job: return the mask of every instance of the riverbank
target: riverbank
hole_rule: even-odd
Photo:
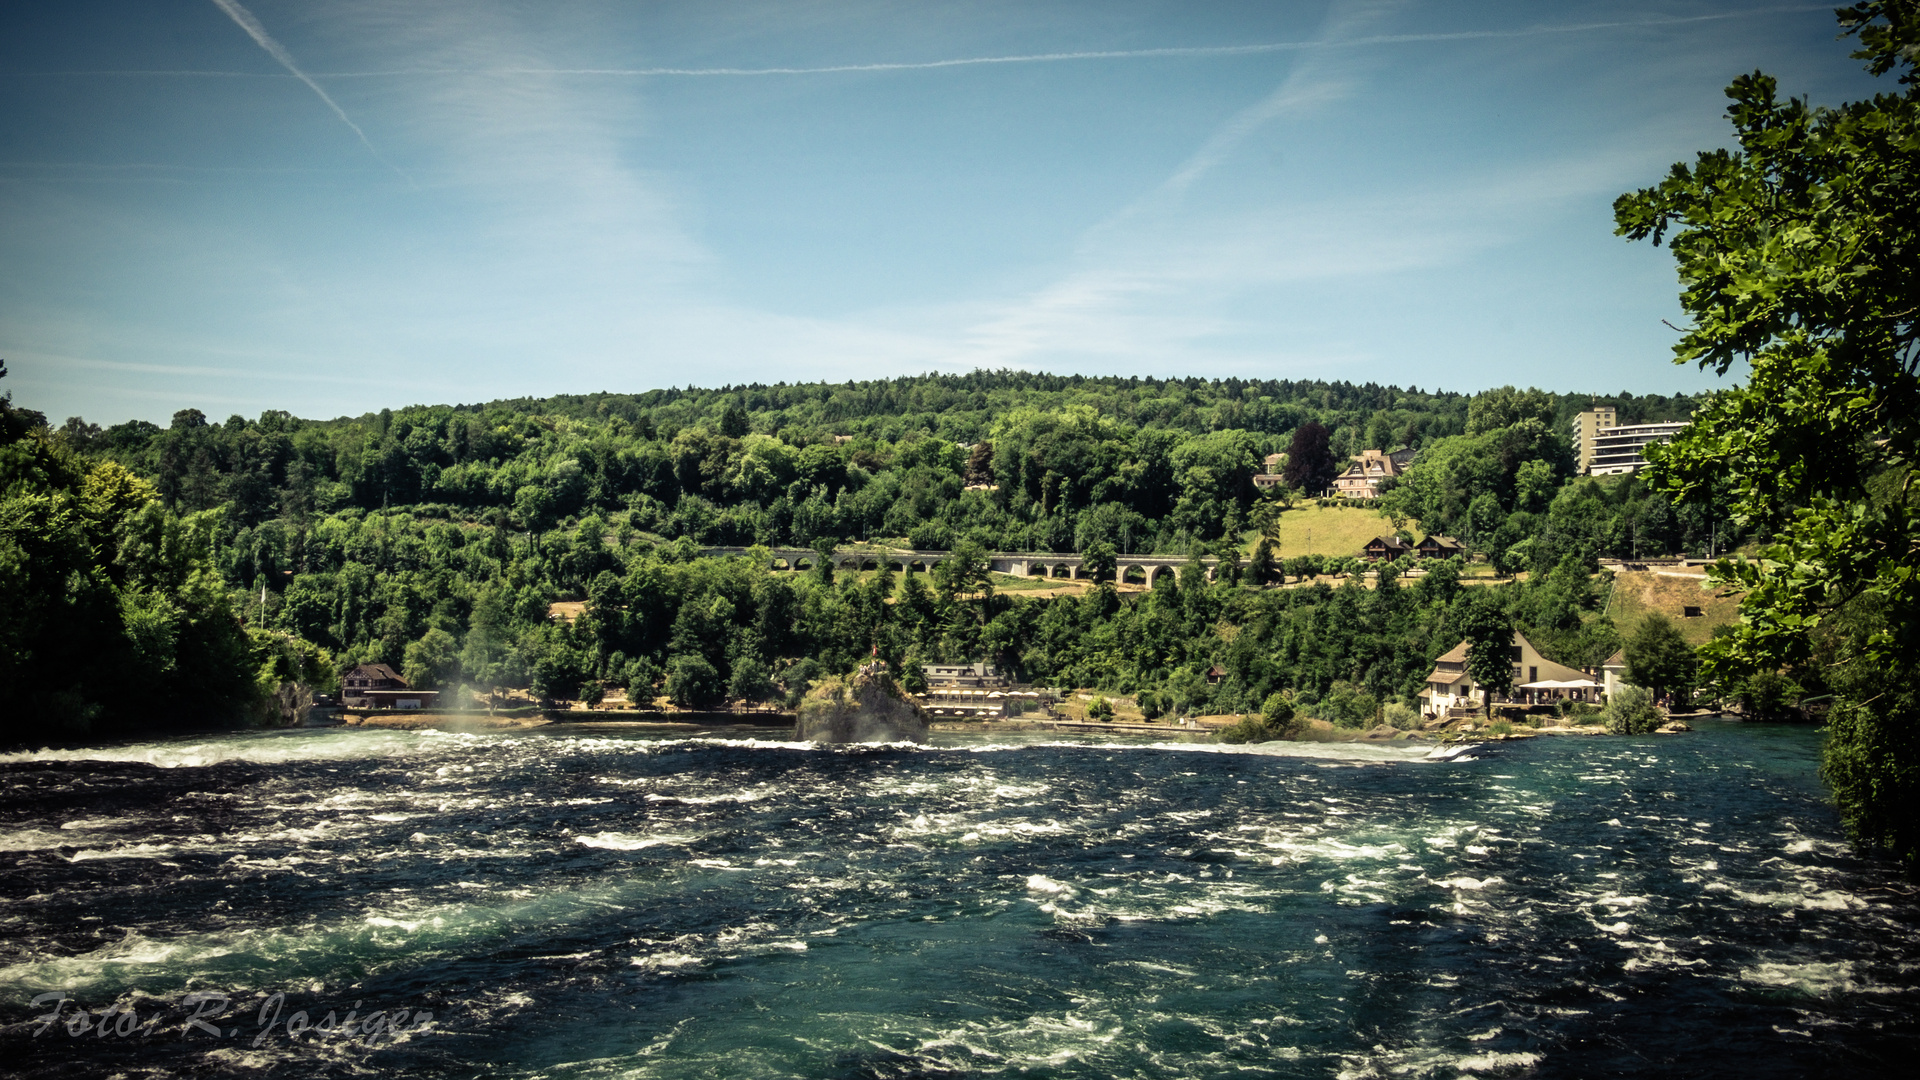
[[[792,714],[769,713],[620,711],[602,710],[523,710],[510,714],[441,711],[329,713],[323,720],[305,725],[311,727],[355,727],[389,730],[500,731],[523,731],[554,726],[584,726],[680,730],[691,731],[723,727],[792,730]]]
[[[518,732],[556,726],[588,726],[610,730],[643,729],[690,733],[716,729],[744,729],[792,733],[793,717],[784,713],[676,712],[618,710],[522,710],[510,715],[439,711],[336,713],[313,727],[338,726],[401,731],[436,730],[455,732]],[[928,730],[943,734],[974,734],[1054,732],[1136,738],[1143,735],[1192,741],[1210,741],[1241,718],[1236,715],[1190,717],[1188,722],[1091,721],[1068,718],[1010,718],[987,720],[933,720]],[[1464,722],[1426,729],[1402,730],[1383,725],[1366,728],[1339,728],[1317,719],[1295,738],[1279,741],[1302,743],[1438,742],[1519,740],[1542,736],[1605,736],[1610,734],[1603,726],[1551,723],[1536,727],[1516,723],[1510,732],[1495,733],[1481,726],[1467,727]],[[1684,722],[1664,726],[1658,734],[1672,734],[1691,730]],[[1686,714],[1685,720],[1712,719],[1720,714]]]

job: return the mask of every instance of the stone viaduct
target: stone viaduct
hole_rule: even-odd
[[[1080,554],[1032,552],[987,552],[986,557],[991,571],[1014,576],[1085,580]],[[925,572],[951,556],[949,551],[904,549],[837,549],[831,557],[836,571],[877,570],[882,557],[891,559],[904,573]],[[1117,555],[1115,571],[1119,582],[1152,586],[1163,576],[1174,574],[1191,560],[1180,556]],[[812,549],[788,548],[702,547],[701,554],[716,557],[749,557],[758,550],[767,556],[769,570],[808,570],[822,557]],[[1211,580],[1216,559],[1210,557],[1205,560]]]

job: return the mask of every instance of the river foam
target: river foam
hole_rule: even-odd
[[[531,1077],[821,1076],[1586,1076],[1629,1069],[1759,1077],[1898,1068],[1913,1043],[1920,964],[1913,903],[1846,848],[1814,778],[1810,732],[1717,728],[1678,740],[1536,740],[1438,763],[1407,747],[1371,744],[1216,746],[1160,740],[940,736],[935,746],[825,747],[773,739],[560,730],[496,735],[361,731],[195,739],[8,755],[0,816],[0,1001],[17,1074],[294,1075],[322,1071]],[[428,1009],[434,1029],[376,1045],[292,1039],[195,1042],[172,1007],[186,994],[216,989],[235,1001],[220,1030],[245,1030],[275,992],[309,1010]],[[34,995],[171,1017],[166,1040],[135,1042],[30,1035]]]

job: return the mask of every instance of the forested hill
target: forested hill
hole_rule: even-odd
[[[849,486],[845,463],[856,488],[876,472],[922,463],[965,480],[1015,482],[1001,503],[1041,503],[1047,513],[1113,501],[1159,517],[1173,508],[1176,464],[1213,466],[1224,490],[1250,454],[1285,451],[1289,437],[1310,421],[1322,425],[1336,463],[1366,448],[1421,447],[1468,431],[1478,399],[1482,432],[1524,412],[1563,443],[1571,415],[1592,403],[1616,405],[1623,423],[1687,418],[1697,402],[1689,397],[1492,392],[1478,396],[1344,382],[1129,379],[982,371],[865,382],[763,385],[507,400],[478,405],[419,406],[322,421],[274,411],[211,425],[199,410],[181,410],[167,429],[139,420],[105,429],[70,418],[58,434],[74,450],[120,461],[156,482],[168,504],[195,510],[228,504],[241,525],[281,515],[436,503],[466,513],[509,508],[530,483],[552,494],[552,507],[529,493],[532,520],[623,508],[643,494],[642,517],[671,515],[682,494],[722,507],[748,501],[770,510],[782,494],[794,509],[823,486],[830,501]],[[668,527],[718,541],[810,543],[815,536],[887,531],[880,520],[755,530],[733,519]],[[954,464],[958,448],[996,440],[1009,443],[988,461]],[[1183,553],[1183,539],[1220,536],[1218,520],[1171,531],[1163,540]],[[1038,539],[1006,538],[1007,546],[1073,548],[1072,538],[1043,531]],[[914,518],[938,518],[920,496]],[[844,447],[831,454],[806,452],[816,446]]]
[[[1734,540],[1713,503],[1678,507],[1633,481],[1575,480],[1567,420],[1590,403],[1615,404],[1623,421],[1685,418],[1692,399],[1496,390],[1472,396],[1349,383],[1118,379],[982,372],[875,381],[676,390],[416,407],[321,422],[278,411],[216,423],[187,408],[165,428],[137,421],[102,430],[76,417],[57,428],[10,404],[0,557],[17,561],[0,699],[83,721],[138,711],[89,690],[89,658],[133,650],[163,697],[191,684],[205,702],[255,696],[318,653],[336,670],[383,661],[422,685],[521,686],[564,698],[616,687],[693,702],[799,693],[808,680],[879,650],[899,662],[991,656],[1035,680],[1148,692],[1179,708],[1250,709],[1281,689],[1361,713],[1416,693],[1432,655],[1456,643],[1465,593],[1480,593],[1566,660],[1588,664],[1616,646],[1588,576],[1598,556],[1697,551]],[[1380,501],[1379,529],[1453,533],[1503,571],[1536,571],[1525,589],[1459,589],[1451,571],[1410,588],[1273,588],[1281,571],[1339,570],[1275,548],[1277,522],[1296,494],[1255,490],[1265,455],[1284,452],[1289,485],[1319,491],[1353,452],[1407,445],[1420,451],[1410,474]],[[1108,589],[1048,599],[1008,594],[958,559],[937,579],[776,574],[740,562],[689,558],[690,545],[821,545],[858,540],[943,549],[1205,554],[1227,557],[1228,571],[1212,584],[1192,575],[1144,597]],[[120,565],[133,521],[154,537],[175,536],[174,579],[196,582],[195,607],[167,606],[163,586]],[[126,505],[67,542],[36,507],[77,505],[110,482]],[[235,683],[236,637],[202,656],[216,593],[251,636],[250,669]],[[75,621],[72,559],[93,560],[91,606]],[[572,624],[547,619],[548,604],[563,598],[588,602]]]

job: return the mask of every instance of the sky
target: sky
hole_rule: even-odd
[[[1470,392],[1507,383],[1565,392],[1673,393],[1714,387],[1718,378],[1671,363],[1678,288],[1668,252],[1614,236],[1610,204],[1702,150],[1730,144],[1723,89],[1735,75],[1765,69],[1791,94],[1831,105],[1885,89],[1848,57],[1828,5],[1674,0],[1519,2],[1104,0],[1097,2],[670,2],[278,0],[7,0],[0,10],[0,341],[16,404],[105,424],[198,408],[214,419],[275,409],[321,418],[421,403],[1011,368],[1061,373],[1348,380]]]

